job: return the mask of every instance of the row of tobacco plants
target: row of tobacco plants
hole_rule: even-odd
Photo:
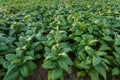
[[[44,59],[42,66],[43,68],[48,70],[48,80],[64,80],[65,73],[71,74],[73,72],[72,67],[74,67],[78,70],[76,75],[78,80],[82,77],[89,76],[90,80],[108,80],[109,76],[112,79],[119,80],[120,76],[120,5],[112,4],[111,5],[109,1],[104,4],[96,2],[89,4],[86,3],[82,5],[76,4],[68,4],[63,2],[52,5],[46,6],[41,6],[38,4],[33,3],[22,5],[14,5],[6,7],[5,3],[2,8],[0,12],[0,75],[1,79],[6,80],[26,80],[27,77],[32,76],[37,68],[37,63],[36,65],[35,60],[39,60]]]

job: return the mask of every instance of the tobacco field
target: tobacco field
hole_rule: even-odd
[[[120,80],[120,0],[0,0],[0,80]]]

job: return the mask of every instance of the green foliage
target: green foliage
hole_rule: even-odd
[[[14,80],[18,79],[20,80],[24,80],[28,77],[33,75],[35,70],[37,69],[37,65],[34,60],[44,59],[42,67],[48,70],[48,80],[58,80],[56,79],[64,80],[64,73],[72,74],[72,67],[77,68],[77,77],[80,78],[86,76],[90,76],[90,80],[107,80],[108,74],[109,73],[114,76],[119,77],[120,73],[120,67],[119,69],[120,63],[120,25],[120,8],[119,4],[115,4],[108,0],[108,1],[103,0],[100,3],[93,0],[93,2],[88,1],[84,1],[80,3],[79,2],[69,1],[66,0],[65,2],[61,1],[52,3],[53,5],[45,4],[44,0],[43,2],[38,1],[31,3],[31,0],[28,0],[29,3],[25,3],[28,1],[15,0],[14,4],[10,5],[10,2],[2,1],[4,4],[0,9],[0,76],[4,77],[3,80]],[[30,6],[34,4],[36,6]]]

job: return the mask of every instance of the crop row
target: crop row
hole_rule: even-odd
[[[25,7],[21,9],[18,7],[21,5],[11,7],[7,9],[5,8],[1,8],[0,17],[0,76],[5,80],[14,80],[18,79],[20,80],[24,80],[28,77],[33,75],[35,70],[37,69],[37,65],[34,60],[39,60],[44,58],[44,61],[42,65],[43,68],[48,70],[48,80],[58,80],[56,79],[64,80],[64,72],[70,74],[73,72],[72,67],[74,67],[78,70],[76,75],[78,79],[85,76],[90,76],[90,80],[106,80],[110,78],[119,79],[120,71],[120,30],[120,6],[116,4],[116,5],[112,4],[108,1],[105,6],[101,3],[95,2],[91,4],[87,4],[86,6],[81,6],[77,4],[69,4],[62,2],[60,2],[50,6],[45,6],[43,7],[38,5],[33,7],[30,6],[29,8]],[[108,73],[112,76],[107,76]],[[25,6],[30,5],[29,3]],[[34,4],[36,3],[31,3]]]

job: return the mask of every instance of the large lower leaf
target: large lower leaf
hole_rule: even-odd
[[[89,73],[91,77],[91,80],[100,80],[98,74],[98,72],[96,70],[92,69],[92,71],[91,69]]]
[[[43,62],[45,63],[42,65],[45,69],[51,69],[56,67],[57,65],[57,63],[50,60],[47,60]]]
[[[63,69],[62,69],[58,67],[56,68],[52,71],[52,80],[56,80],[62,76],[63,74]]]
[[[29,71],[28,66],[25,65],[20,68],[20,73],[25,77],[29,76]]]
[[[69,73],[71,73],[71,69],[69,63],[71,62],[67,62],[62,59],[59,59],[58,63],[61,68],[65,70]]]
[[[8,46],[3,43],[0,43],[0,51],[5,50],[9,49],[8,48]]]
[[[4,78],[2,79],[5,80],[15,80],[15,79],[19,74],[18,70],[18,66],[16,65],[9,65],[8,68],[7,72]]]
[[[92,59],[93,66],[94,66],[98,65],[101,61],[101,58],[97,56],[93,56],[93,61]]]
[[[6,59],[10,62],[18,58],[17,57],[15,54],[7,54],[6,57]]]
[[[104,80],[106,80],[106,72],[104,68],[105,67],[100,66],[96,66],[95,69],[97,72],[98,70],[98,74],[99,73],[103,76]]]

